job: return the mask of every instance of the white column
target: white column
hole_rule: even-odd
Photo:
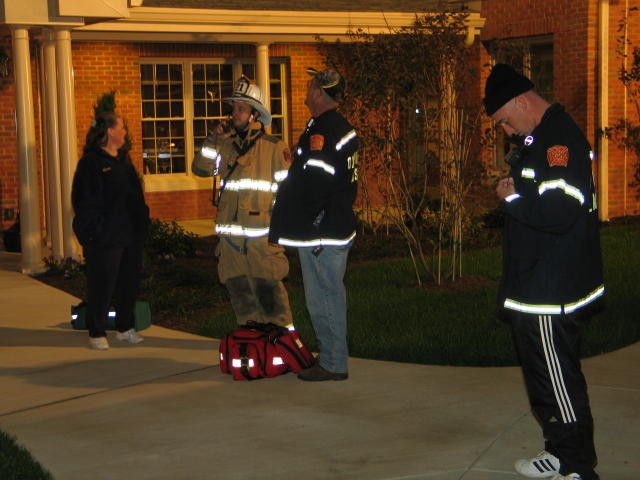
[[[37,175],[36,152],[32,82],[31,72],[28,28],[24,27],[12,28],[13,59],[15,78],[15,98],[20,189],[19,193],[21,245],[22,257],[22,272],[28,274],[37,273],[43,270],[42,259],[42,240],[40,224],[40,200]]]
[[[78,159],[78,147],[76,125],[76,118],[70,30],[56,30],[55,35],[55,42],[56,64],[57,69],[59,146],[60,158],[60,183],[63,241],[63,247],[64,257],[72,257],[77,258],[79,254],[79,247],[72,230],[73,211],[71,203],[71,189],[73,177]]]
[[[54,258],[60,259],[64,257],[63,240],[61,192],[60,187],[60,166],[57,100],[56,63],[55,46],[55,33],[51,30],[47,30],[44,34],[41,47],[42,55],[43,126],[45,169],[44,181],[46,200],[45,207],[51,251]]]
[[[269,112],[271,111],[270,98],[270,85],[269,62],[269,44],[258,44],[256,48],[256,82],[264,94],[266,108]],[[266,129],[270,132],[270,126]]]

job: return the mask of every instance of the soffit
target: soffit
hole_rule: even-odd
[[[97,40],[166,42],[231,43],[299,43],[316,42],[319,37],[327,41],[339,39],[347,40],[346,32],[355,28],[361,28],[373,34],[388,33],[390,28],[394,29],[412,24],[417,13],[425,13],[424,10],[387,11],[341,10],[318,10],[230,9],[226,8],[230,2],[223,2],[224,8],[149,7],[146,0],[142,6],[129,8],[129,17],[109,20],[87,19],[87,25],[73,29],[73,40]],[[485,22],[478,13],[470,13],[467,20],[469,39],[478,34]],[[188,3],[198,4],[201,0],[188,0],[181,2],[158,0],[149,0],[149,3],[183,4]],[[208,5],[221,5],[217,2],[208,2]],[[409,1],[408,3],[431,3]],[[406,2],[397,2],[404,7]]]
[[[142,5],[148,7],[175,8],[206,9],[251,10],[319,11],[345,11],[402,12],[428,12],[436,11],[442,4],[449,11],[459,11],[463,9],[471,13],[480,13],[481,0],[472,1],[450,0],[368,0],[364,2],[337,0],[253,0],[249,2],[245,0],[226,0],[222,1],[200,0],[141,0]]]

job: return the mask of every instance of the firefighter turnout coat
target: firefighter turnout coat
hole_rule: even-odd
[[[499,296],[502,305],[508,310],[539,315],[551,315],[570,314],[584,307],[603,295],[604,291],[595,187],[593,180],[591,147],[581,131],[559,104],[548,107],[540,123],[511,157],[509,161],[516,192],[501,203],[501,208],[506,214],[503,260],[503,273]]]
[[[220,245],[224,242],[234,251],[245,256],[249,251],[249,243],[260,246],[260,251],[251,262],[239,262],[221,257],[218,270],[220,279],[224,284],[227,279],[241,275],[246,275],[272,280],[280,280],[288,274],[288,263],[281,247],[267,245],[267,240],[272,209],[279,182],[286,176],[290,160],[289,148],[278,138],[264,133],[261,122],[252,122],[244,139],[239,135],[214,134],[206,139],[200,152],[192,164],[192,171],[199,176],[220,176],[215,232],[220,236]]]
[[[337,110],[331,109],[310,120],[295,149],[293,163],[286,179],[280,187],[272,219],[270,240],[281,245],[293,247],[319,247],[327,245],[337,246],[348,245],[355,237],[356,218],[352,208],[357,194],[357,151],[359,143],[355,130]]]

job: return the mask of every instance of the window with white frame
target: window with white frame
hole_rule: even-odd
[[[204,60],[200,59],[182,60],[142,59],[140,63],[142,108],[142,138],[144,174],[152,176],[166,175],[177,176],[190,175],[190,163],[210,130],[220,121],[229,115],[231,108],[223,99],[231,96],[235,82],[242,74],[255,79],[255,63],[250,60]],[[271,58],[270,70],[271,111],[273,118],[271,133],[283,139],[287,139],[287,97],[284,59]]]

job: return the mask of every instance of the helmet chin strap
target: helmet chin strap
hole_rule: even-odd
[[[250,126],[256,119],[259,115],[259,113],[258,112],[254,110],[251,114],[248,120],[243,125],[239,130],[244,132],[248,130]]]

